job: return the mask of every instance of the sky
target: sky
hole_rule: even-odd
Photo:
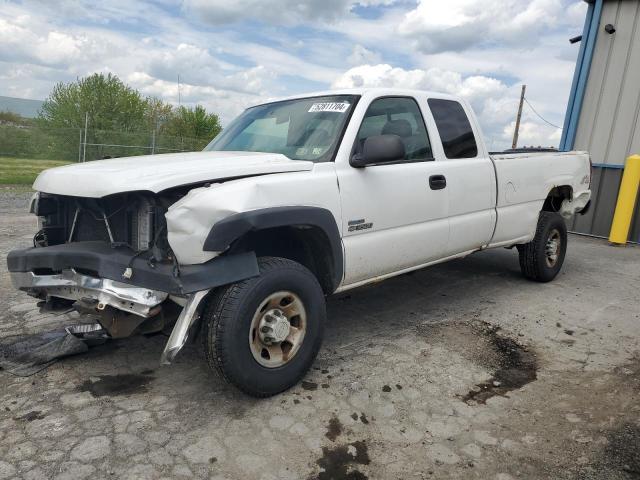
[[[139,0],[0,0],[0,95],[44,100],[56,82],[68,82],[96,72],[111,72],[146,95],[156,96],[175,104],[200,104],[219,115],[224,126],[246,107],[272,98],[333,88],[372,86],[412,88],[458,94],[469,100],[478,115],[489,149],[507,148],[511,144],[521,85],[527,84],[527,100],[546,121],[562,127],[579,45],[571,45],[568,39],[581,33],[587,6],[583,0],[391,0]],[[525,104],[519,145],[557,146],[562,131],[544,122]]]

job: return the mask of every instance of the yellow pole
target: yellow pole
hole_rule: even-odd
[[[640,155],[633,155],[627,158],[624,170],[611,229],[610,233],[609,242],[617,244],[626,244],[628,237],[637,196],[640,183]]]

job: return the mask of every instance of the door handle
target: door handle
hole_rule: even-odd
[[[437,190],[444,189],[446,186],[446,177],[443,175],[433,175],[429,177],[429,185],[432,190]]]

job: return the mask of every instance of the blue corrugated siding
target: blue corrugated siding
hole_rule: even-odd
[[[562,135],[559,148],[562,151],[569,151],[573,149],[578,123],[592,59],[595,46],[602,9],[603,0],[595,0],[595,3],[590,3],[588,9],[583,30],[582,40],[574,74],[571,91],[564,122]]]

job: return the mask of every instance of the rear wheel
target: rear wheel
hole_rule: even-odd
[[[296,384],[309,369],[317,354],[322,340],[326,315],[324,294],[315,276],[303,266],[288,259],[273,257],[259,258],[260,276],[230,285],[219,290],[209,301],[203,314],[204,333],[203,338],[205,354],[210,367],[217,371],[228,381],[249,395],[260,397],[267,397],[283,391]]]
[[[534,239],[529,243],[522,245],[518,245],[519,257],[521,270],[524,276],[530,279],[541,282],[548,282],[554,279],[560,271],[565,258],[567,243],[567,231],[564,219],[558,213],[542,211],[540,215]]]

